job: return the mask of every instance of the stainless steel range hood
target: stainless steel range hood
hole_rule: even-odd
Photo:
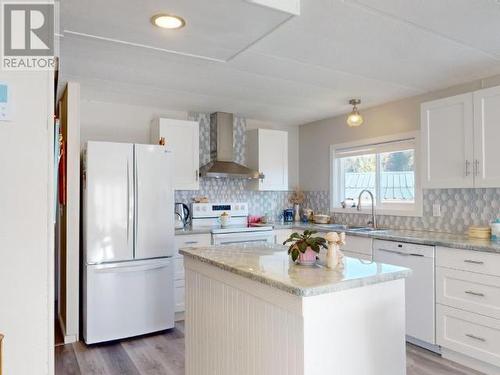
[[[236,178],[255,179],[264,178],[264,175],[234,161],[233,134],[233,114],[221,112],[211,113],[210,130],[210,155],[211,161],[200,168],[200,174],[202,177],[223,178]]]

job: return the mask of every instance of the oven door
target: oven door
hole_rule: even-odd
[[[242,232],[224,233],[212,234],[212,241],[214,245],[224,245],[233,244],[248,243],[263,244],[268,243],[273,244],[275,239],[273,231],[262,231],[258,232]]]

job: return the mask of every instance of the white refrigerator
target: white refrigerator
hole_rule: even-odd
[[[173,267],[174,243],[172,168],[172,156],[164,146],[104,142],[87,142],[83,156],[83,279],[83,334],[85,342],[89,344],[119,339],[167,329],[174,327],[174,271]]]

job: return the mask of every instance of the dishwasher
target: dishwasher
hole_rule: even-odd
[[[407,341],[435,352],[440,352],[439,348],[436,344],[435,321],[435,247],[431,246],[392,241],[380,240],[374,240],[373,247],[373,261],[405,267],[411,269],[412,273],[405,281],[406,319],[406,329]]]

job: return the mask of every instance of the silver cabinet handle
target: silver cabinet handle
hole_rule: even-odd
[[[474,176],[478,176],[479,174],[479,160],[475,159],[477,160],[474,160]]]
[[[476,336],[472,334],[466,334],[464,335],[472,339],[483,342],[487,342],[485,341],[487,340],[481,337]]]
[[[183,243],[186,245],[191,244],[196,244],[199,242],[197,241],[187,241]]]
[[[389,253],[395,254],[403,256],[409,256],[424,257],[424,255],[420,254],[412,253],[408,253],[397,251],[390,250],[381,248],[377,249],[376,250]]]
[[[473,295],[475,296],[484,297],[485,295],[485,294],[478,292],[476,292],[468,290],[464,292],[467,294]]]
[[[478,261],[467,259],[465,259],[464,262],[467,263],[481,265],[485,263],[482,261]]]
[[[470,163],[467,159],[465,162],[465,175],[466,177],[469,176],[470,172],[469,171]]]

